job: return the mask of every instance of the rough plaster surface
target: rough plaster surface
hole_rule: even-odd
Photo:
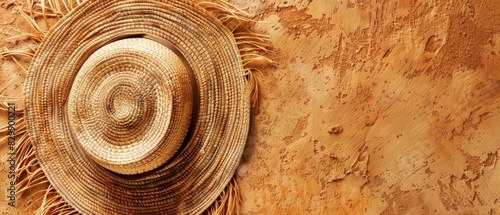
[[[254,108],[249,139],[237,174],[242,193],[244,214],[500,214],[500,170],[497,164],[500,147],[500,7],[496,1],[457,0],[453,1],[407,0],[396,1],[370,0],[252,0],[233,2],[255,15],[258,21],[253,27],[256,31],[270,35],[273,52],[267,55],[277,63],[264,69],[262,74],[256,74],[260,82],[259,108]],[[4,40],[10,36],[16,35],[15,28],[29,29],[18,13],[23,1],[0,0],[0,39],[2,47],[15,48],[16,44]],[[0,85],[12,93],[22,82],[24,74],[12,61],[1,59]],[[0,204],[2,214],[25,214],[22,208],[31,200],[20,198],[18,210]],[[6,187],[7,164],[2,163],[1,182]],[[5,154],[8,149],[2,145],[0,153]],[[0,195],[5,196],[5,189],[0,189]],[[2,114],[0,123],[7,123]]]

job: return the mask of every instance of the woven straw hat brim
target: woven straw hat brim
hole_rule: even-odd
[[[27,119],[27,129],[41,166],[51,184],[65,200],[80,213],[89,214],[177,214],[181,213],[192,214],[201,213],[211,205],[231,179],[240,159],[246,141],[249,124],[249,97],[245,87],[244,70],[239,52],[232,34],[211,14],[192,3],[180,1],[128,0],[98,1],[92,0],[83,3],[54,26],[44,39],[37,51],[28,72],[25,88]],[[80,69],[94,52],[113,42],[133,37],[145,39],[162,38],[170,43],[189,67],[193,94],[189,130],[181,131],[186,137],[167,161],[153,170],[131,175],[118,174],[105,168],[89,156],[82,147],[81,141],[92,139],[79,137],[75,131],[75,115],[70,110],[79,111],[78,104],[85,104],[85,100],[69,101],[75,92],[93,92],[73,88]],[[154,127],[146,128],[155,131],[162,131]],[[155,112],[147,112],[153,115],[147,117],[156,117]],[[186,76],[179,76],[185,80]]]

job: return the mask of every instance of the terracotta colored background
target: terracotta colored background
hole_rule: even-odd
[[[254,31],[270,34],[273,51],[268,56],[276,61],[275,66],[269,66],[258,75],[260,90],[259,107],[254,109],[249,139],[237,175],[243,197],[243,210],[245,214],[500,214],[500,170],[497,164],[500,146],[500,6],[497,1],[456,0],[452,1],[418,0],[387,1],[383,0],[242,0],[234,3],[255,15]],[[0,0],[0,47],[15,48],[16,44],[4,40],[16,34],[15,28],[29,29],[18,13],[24,1]],[[1,59],[0,86],[11,93],[22,83],[24,74],[12,61]],[[0,209],[5,214],[25,214],[22,210],[8,207],[3,204]],[[6,188],[7,164],[2,163],[1,181]],[[30,199],[19,199],[19,209],[25,206]],[[2,145],[0,153],[5,154],[8,149]],[[5,189],[0,189],[0,195],[5,196]],[[0,123],[7,123],[2,115]]]

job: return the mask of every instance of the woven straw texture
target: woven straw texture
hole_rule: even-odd
[[[249,92],[246,87],[245,70],[233,34],[216,18],[205,10],[189,2],[177,1],[130,0],[116,1],[86,1],[59,21],[46,35],[36,53],[29,69],[25,86],[27,130],[41,167],[51,185],[63,199],[77,211],[84,214],[177,214],[181,213],[190,214],[201,213],[213,203],[230,181],[238,164],[246,141],[249,124]]]

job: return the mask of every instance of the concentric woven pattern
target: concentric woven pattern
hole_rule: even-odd
[[[85,151],[98,163],[109,169],[122,174],[135,174],[145,172],[156,168],[173,156],[183,141],[189,126],[192,110],[192,88],[188,71],[176,54],[160,43],[145,38],[131,38],[116,41],[104,46],[92,54],[86,61],[79,71],[72,85],[68,100],[68,110],[70,122],[70,127]]]
[[[87,1],[74,10],[51,29],[39,48],[30,67],[25,88],[28,131],[42,168],[51,184],[66,201],[79,212],[86,214],[160,214],[200,213],[210,206],[229,182],[239,162],[247,136],[249,121],[249,104],[240,56],[232,34],[211,14],[191,3],[182,1],[129,0],[125,1]]]

